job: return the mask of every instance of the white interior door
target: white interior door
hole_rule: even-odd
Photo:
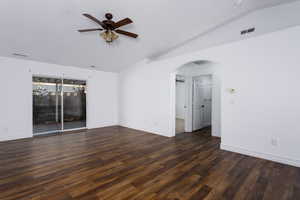
[[[211,120],[212,100],[212,95],[211,76],[198,76],[200,77],[195,77],[193,80],[193,131],[198,130],[207,126],[211,125]]]

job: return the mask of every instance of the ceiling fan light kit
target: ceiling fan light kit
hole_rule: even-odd
[[[105,41],[109,43],[114,41],[115,40],[119,38],[119,36],[112,31],[111,30],[107,30],[107,31],[100,33],[100,35]]]
[[[115,22],[112,20],[113,16],[111,13],[106,13],[105,16],[106,20],[101,21],[89,14],[83,14],[83,16],[84,16],[97,23],[97,24],[101,26],[101,28],[86,29],[78,30],[78,31],[82,33],[84,32],[99,31],[104,31],[100,33],[100,36],[108,43],[110,43],[119,38],[118,34],[121,34],[129,37],[136,38],[139,36],[137,34],[118,29],[119,28],[126,25],[133,23],[132,19],[126,18],[117,22]]]

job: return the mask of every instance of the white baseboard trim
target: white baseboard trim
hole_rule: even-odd
[[[161,132],[156,131],[152,130],[139,127],[130,126],[126,124],[122,123],[121,122],[119,126],[127,128],[136,130],[146,132],[157,135],[165,137],[174,137],[169,135],[168,134],[164,134]]]
[[[14,138],[16,137],[11,138],[1,139],[0,142],[5,142],[14,141],[28,139],[33,138],[33,136],[30,136],[26,137],[22,137],[16,138],[18,137]]]
[[[292,159],[275,155],[266,153],[257,152],[250,150],[245,149],[238,147],[231,146],[229,145],[221,144],[221,149],[224,150],[233,152],[241,154],[255,157],[259,158],[276,162],[293,166],[298,167],[300,167],[300,160]]]

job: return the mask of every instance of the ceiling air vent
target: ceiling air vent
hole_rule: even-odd
[[[244,30],[241,31],[241,35],[243,35],[251,33],[255,31],[255,30],[254,26],[253,28],[251,28]]]
[[[13,53],[12,55],[14,56],[21,57],[28,57],[28,55],[17,53]]]

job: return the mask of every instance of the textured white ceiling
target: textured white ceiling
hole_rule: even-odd
[[[155,56],[195,36],[212,28],[236,18],[244,13],[261,8],[289,2],[294,0],[243,0],[241,4],[237,4],[238,0],[191,0],[187,1],[177,0],[153,0],[149,1],[137,0],[112,0],[108,1],[90,0],[28,0],[24,1],[16,0],[1,0],[0,5],[0,56],[10,56],[14,53],[28,54],[30,59],[50,63],[87,68],[93,64],[97,69],[107,71],[119,71],[143,59]],[[135,23],[122,28],[139,34],[141,38],[133,39],[122,36],[112,44],[106,44],[99,36],[99,32],[83,33],[78,33],[76,29],[97,27],[97,25],[80,14],[87,12],[101,19],[106,12],[114,13],[115,21],[129,16]]]

